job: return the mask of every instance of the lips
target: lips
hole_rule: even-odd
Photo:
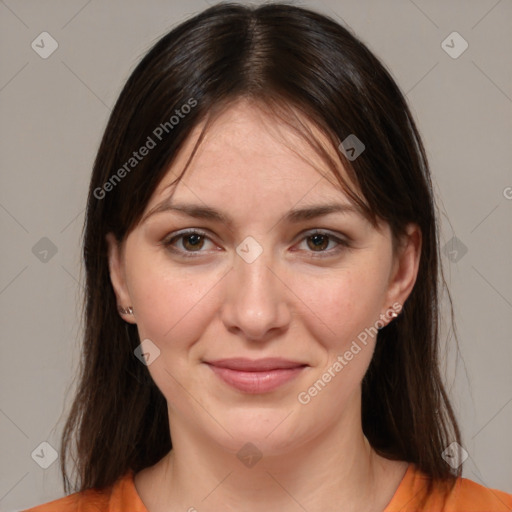
[[[252,360],[244,358],[232,358],[228,359],[221,359],[207,362],[208,365],[217,376],[230,386],[244,392],[253,394],[269,392],[274,390],[288,382],[294,378],[304,370],[308,365],[300,362],[277,358],[267,358],[256,360]]]
[[[296,362],[289,360],[278,358],[267,358],[256,360],[252,360],[244,358],[232,358],[228,359],[221,359],[208,362],[210,364],[214,366],[233,370],[253,372],[281,369],[286,369],[306,366],[305,363]]]

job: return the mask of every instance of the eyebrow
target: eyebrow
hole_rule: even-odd
[[[197,204],[172,203],[168,200],[162,203],[152,210],[144,217],[143,221],[157,213],[173,211],[195,218],[215,221],[223,223],[231,227],[234,223],[233,219],[228,215],[209,206]],[[333,213],[350,214],[354,214],[365,218],[361,210],[355,205],[343,203],[330,203],[324,204],[314,205],[293,209],[286,213],[282,219],[286,222],[291,223],[296,223],[328,215]]]

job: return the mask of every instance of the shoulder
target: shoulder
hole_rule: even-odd
[[[467,478],[458,478],[452,489],[446,494],[439,485],[434,486],[433,490],[426,498],[422,505],[421,501],[430,478],[411,463],[393,498],[386,508],[384,512],[428,512],[432,511],[441,512],[512,512],[512,494],[500,490],[489,488]]]
[[[512,495],[504,491],[486,487],[472,480],[465,478],[459,478],[449,497],[449,503],[452,503],[452,507],[454,511],[461,506],[469,512],[503,511],[508,512],[512,511]]]
[[[84,491],[71,494],[62,498],[21,511],[22,512],[117,512],[120,510],[130,510],[130,512],[147,512],[136,490],[134,483],[134,473],[131,470],[121,477],[111,486],[102,490],[91,489]]]
[[[110,489],[99,491],[90,490],[74,493],[59,499],[54,500],[22,511],[23,512],[83,512],[108,512]]]

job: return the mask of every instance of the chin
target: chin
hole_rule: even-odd
[[[278,456],[286,453],[302,444],[312,435],[312,431],[316,429],[315,425],[308,426],[304,421],[297,425],[298,415],[289,408],[281,408],[267,411],[257,410],[250,412],[247,407],[218,419],[226,431],[218,428],[215,432],[209,431],[210,435],[215,435],[217,443],[237,456],[242,449],[251,452],[251,450],[258,451],[264,456]]]

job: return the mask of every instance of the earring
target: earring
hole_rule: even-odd
[[[390,311],[390,315],[392,318],[387,324],[383,325],[382,326],[377,328],[377,330],[380,330],[394,320],[399,315],[394,311]],[[382,318],[382,315],[381,316]]]
[[[118,309],[119,313],[124,314],[134,315],[133,314],[133,308],[130,306],[129,305],[126,309],[120,306],[118,306]]]

